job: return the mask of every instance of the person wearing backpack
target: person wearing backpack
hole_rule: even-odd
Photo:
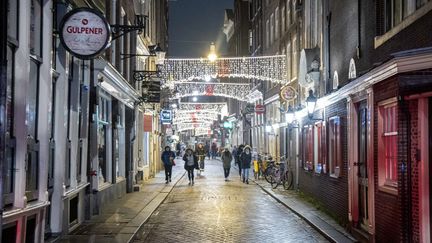
[[[185,162],[184,167],[185,169],[188,173],[189,185],[194,185],[194,169],[198,168],[198,160],[197,156],[193,153],[192,149],[188,148],[185,152],[183,159]]]

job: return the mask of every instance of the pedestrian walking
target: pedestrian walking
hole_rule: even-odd
[[[227,149],[229,148],[224,148],[226,149],[222,152],[221,159],[223,163],[223,165],[225,181],[228,181],[228,178],[230,171],[231,166],[231,162],[233,158],[231,152]]]
[[[172,168],[175,164],[174,160],[175,156],[175,153],[172,151],[171,150],[170,146],[166,146],[164,151],[161,156],[161,159],[165,169],[165,175],[166,183],[167,185],[170,181],[171,183]]]
[[[252,159],[251,148],[250,146],[246,145],[243,150],[242,154],[240,156],[240,162],[242,170],[242,179],[243,183],[245,183],[249,184],[248,180],[249,178],[249,170],[251,166]]]
[[[207,141],[205,147],[204,145],[205,152],[209,159],[211,158],[210,149],[210,147]]]
[[[198,160],[197,156],[193,153],[192,149],[187,149],[184,156],[183,155],[183,159],[185,162],[184,167],[188,174],[189,184],[189,185],[193,185],[194,183],[194,169],[199,168],[198,164]]]
[[[236,151],[235,157],[236,163],[238,167],[240,179],[242,179],[241,174],[241,168],[240,155],[241,155],[243,151],[244,145],[239,145],[239,146]]]
[[[197,148],[196,147],[195,153],[198,158],[199,166],[198,171],[199,169],[199,174],[197,175],[201,175],[201,171],[202,172],[204,171],[205,163],[204,164],[205,158],[205,151],[204,146],[200,143]]]
[[[217,154],[217,147],[216,143],[213,143],[211,147],[212,160],[213,158],[214,160]]]

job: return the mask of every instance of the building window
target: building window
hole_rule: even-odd
[[[297,36],[294,36],[291,42],[292,44],[292,79],[297,79],[298,69],[298,64],[299,60],[298,53],[298,48],[297,50],[298,45]]]
[[[384,10],[383,8],[384,16],[384,28],[385,32],[389,31],[394,27],[401,23],[404,19],[410,15],[418,9],[424,6],[424,5],[431,0],[384,0]]]
[[[287,28],[289,28],[292,22],[292,13],[291,9],[292,9],[291,1],[289,0],[287,0],[286,5],[286,13],[287,11],[286,15],[287,14],[286,18],[287,22]]]
[[[27,91],[26,117],[27,133],[27,152],[25,170],[26,168],[26,194],[28,201],[36,200],[38,195],[39,159],[37,124],[38,120],[38,107],[39,99],[38,99],[40,67],[38,62],[31,57],[30,64],[30,76],[29,85]]]
[[[279,22],[279,7],[277,7],[275,11],[275,39],[276,41],[279,37],[280,28],[278,27],[280,27]]]
[[[282,33],[281,31],[282,34],[285,33],[286,29],[286,16],[285,7],[284,5],[281,9],[281,29]]]
[[[273,43],[275,35],[275,19],[274,14],[271,14],[270,19],[270,43]],[[270,45],[269,46],[270,48]]]
[[[7,23],[7,27],[8,37],[14,40],[18,40],[18,1],[16,0],[8,0],[7,5],[7,19],[8,17]]]
[[[98,175],[99,185],[109,181],[108,175],[109,167],[108,161],[109,145],[108,141],[109,135],[109,129],[111,113],[111,107],[110,100],[102,94],[99,98],[98,111],[98,156],[99,162]],[[101,89],[100,91],[101,95],[103,92]]]
[[[314,143],[313,130],[314,132],[313,126],[309,125],[307,125],[303,127],[302,137],[303,143],[303,168],[307,171],[313,171],[314,151]]]
[[[341,121],[340,117],[337,116],[329,118],[328,124],[328,167],[329,173],[331,177],[339,177],[340,175],[342,163],[342,159],[341,138]]]
[[[266,47],[268,48],[270,45],[270,27],[269,20],[267,20],[266,23]]]
[[[391,191],[397,193],[397,181],[398,177],[397,172],[398,161],[397,154],[398,154],[397,147],[398,134],[397,129],[397,99],[394,98],[378,103],[378,162],[379,186]]]
[[[40,57],[41,55],[42,32],[42,6],[40,0],[31,0],[30,23],[30,41],[29,39],[30,53],[33,55]]]
[[[14,179],[15,157],[15,144],[11,141],[14,141],[13,125],[14,121],[14,78],[15,70],[14,66],[15,62],[15,48],[11,45],[7,45],[7,66],[6,83],[7,87],[6,94],[6,114],[7,118],[6,123],[6,160],[3,167],[3,192],[4,202],[3,206],[7,206],[12,204],[14,199]]]
[[[326,129],[325,122],[319,122],[315,124],[314,133],[314,169],[316,173],[325,173],[326,171],[325,165],[326,163]]]

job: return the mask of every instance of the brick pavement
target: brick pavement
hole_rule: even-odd
[[[163,202],[174,186],[176,182],[180,180],[184,174],[183,165],[173,167],[173,171],[172,182],[166,186],[165,181],[165,176],[163,171],[159,173],[153,178],[145,182],[141,188],[141,191],[137,192],[129,193],[119,199],[115,200],[103,207],[100,214],[85,222],[68,235],[62,237],[54,242],[67,243],[79,242],[112,243],[129,242],[135,233],[161,203]],[[178,159],[175,163],[182,163]]]
[[[223,171],[220,161],[214,160],[210,161],[206,160],[206,172],[202,177],[198,177],[194,186],[189,186],[187,178],[183,177],[166,199],[137,233],[134,242],[250,242],[328,242],[324,237],[302,219],[262,190],[253,183],[248,185],[240,182],[237,170],[231,171],[231,181],[225,182],[223,178]]]

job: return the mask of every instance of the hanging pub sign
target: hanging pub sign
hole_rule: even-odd
[[[60,24],[60,40],[65,49],[73,55],[82,59],[92,59],[104,51],[107,47],[111,39],[110,25],[102,14],[96,10],[89,8],[77,8],[65,14]]]
[[[172,111],[170,110],[161,110],[160,117],[161,123],[164,124],[171,124],[172,120]]]
[[[284,101],[290,101],[294,100],[297,96],[296,91],[292,86],[285,86],[281,88],[280,93],[280,98]]]

